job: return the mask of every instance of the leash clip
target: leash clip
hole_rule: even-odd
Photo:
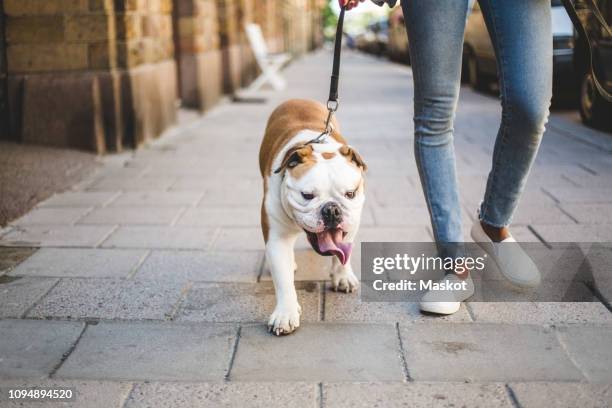
[[[334,112],[336,112],[339,106],[339,102],[336,100],[329,100],[327,103],[328,114],[325,123],[325,127],[322,133],[315,138],[305,143],[305,145],[323,143],[325,143],[325,137],[331,134],[333,130],[333,126],[332,126],[331,122]]]
[[[333,114],[337,111],[339,106],[339,102],[336,100],[329,100],[327,103],[328,114],[327,117],[325,124],[325,130],[323,134],[331,134],[332,130],[331,121]]]

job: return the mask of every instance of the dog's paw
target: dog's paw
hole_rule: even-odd
[[[351,293],[357,290],[359,286],[359,280],[351,270],[338,273],[332,273],[331,275],[332,287],[334,291],[340,291],[348,293]]]
[[[278,336],[289,334],[296,330],[300,324],[301,306],[296,301],[295,305],[289,306],[281,305],[277,305],[268,322],[268,331],[273,333]]]

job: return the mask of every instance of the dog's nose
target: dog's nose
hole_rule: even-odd
[[[324,223],[325,226],[329,228],[334,228],[338,226],[342,221],[342,213],[340,208],[337,203],[331,202],[327,202],[322,208],[321,212]]]

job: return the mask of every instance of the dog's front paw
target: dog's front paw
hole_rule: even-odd
[[[359,285],[359,280],[351,270],[334,273],[331,274],[332,287],[334,291],[342,291],[348,293],[354,292],[358,289]]]
[[[301,306],[296,302],[292,305],[277,305],[268,322],[268,330],[278,336],[289,334],[296,330],[300,324]]]

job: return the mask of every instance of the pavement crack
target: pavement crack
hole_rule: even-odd
[[[225,381],[230,381],[231,371],[233,367],[241,335],[242,326],[238,325],[234,342],[231,352],[227,370],[225,375],[224,378]]]
[[[150,255],[153,251],[149,249],[150,250],[146,250],[144,254],[138,259],[138,261],[133,267],[126,277],[126,279],[132,279],[136,274],[145,261]]]
[[[514,391],[509,384],[504,384],[505,388],[511,403],[515,408],[522,408],[522,407],[515,394]]]
[[[580,223],[578,219],[577,219],[573,216],[561,206],[557,206],[558,209],[569,218],[574,222],[577,224],[579,224]]]
[[[552,249],[552,246],[537,232],[533,226],[529,225],[527,227],[530,232],[535,235],[537,239],[541,241],[548,249]]]
[[[56,280],[56,282],[37,298],[20,316],[21,320],[27,317],[28,313],[38,305],[42,300],[44,298],[64,279],[60,278]]]
[[[179,310],[183,302],[186,298],[189,292],[195,283],[189,281],[182,289],[178,299],[170,312],[166,314],[166,319],[164,320],[170,321],[174,321]]]
[[[121,408],[125,408],[133,392],[135,391],[136,385],[135,383],[131,383],[130,386],[130,388],[125,398],[121,404]]]
[[[82,329],[77,338],[71,345],[69,349],[63,354],[60,360],[56,366],[52,369],[48,377],[53,379],[56,373],[67,359],[72,353],[76,348],[86,330],[89,325],[88,321],[83,324]]]
[[[320,284],[320,295],[319,300],[320,298],[319,313],[319,320],[321,321],[325,321],[325,316],[326,294],[326,283],[327,282],[323,281]]]
[[[472,321],[474,322],[477,320],[474,314],[473,310],[472,310],[470,305],[469,302],[464,302],[465,307],[468,314]]]
[[[588,382],[594,381],[590,378],[585,370],[583,370],[579,362],[574,359],[567,346],[560,335],[558,328],[555,328],[554,332],[557,340],[564,352],[568,359],[576,368]]]
[[[405,355],[405,351],[402,340],[400,330],[400,326],[398,322],[396,322],[395,325],[399,348],[399,356],[401,363],[402,371],[404,375],[404,380],[407,382],[413,382],[414,380],[410,375]]]
[[[590,282],[587,281],[583,282],[583,283],[604,306],[611,312],[612,312],[612,305],[600,291],[594,282]]]
[[[107,232],[94,246],[94,248],[100,248],[104,242],[108,240],[111,236],[115,232],[119,229],[119,225],[113,225],[113,226],[110,231]]]
[[[316,396],[315,407],[322,408],[323,408],[324,404],[324,395],[323,397],[324,392],[323,388],[323,384],[324,383],[321,382],[317,383],[316,392]]]
[[[579,163],[578,166],[587,172],[593,175],[598,175],[598,172],[587,166],[581,163]]]

